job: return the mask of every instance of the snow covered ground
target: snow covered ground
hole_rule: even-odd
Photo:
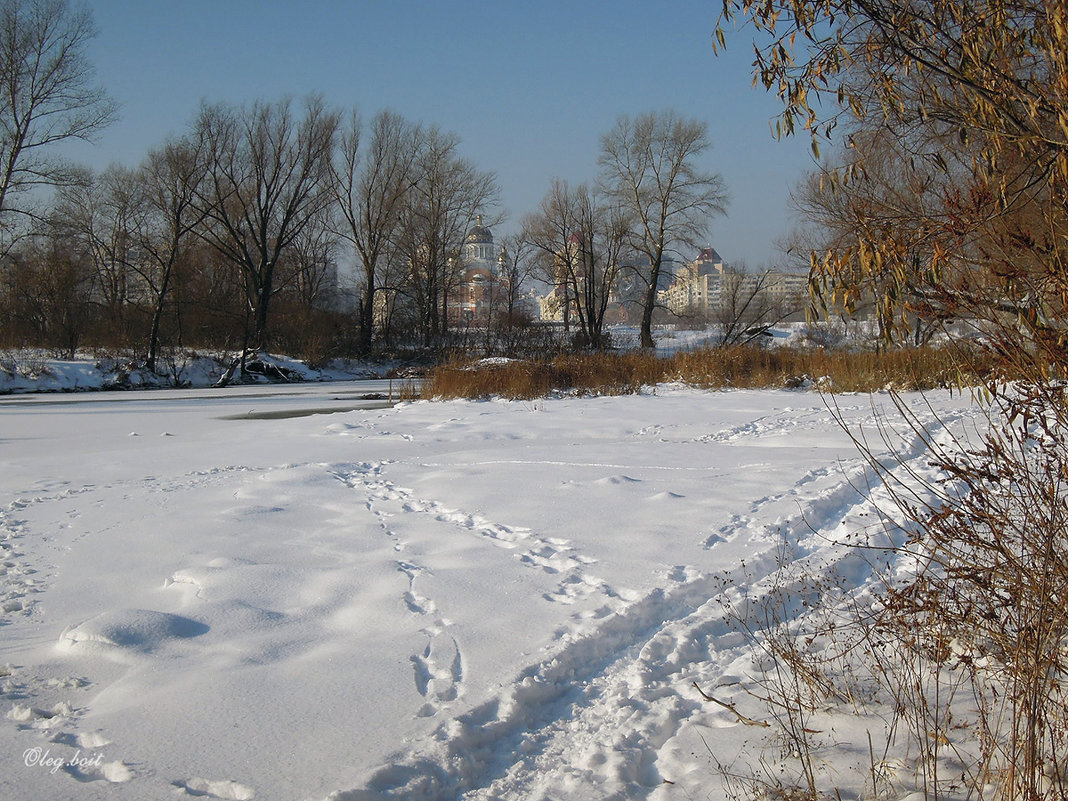
[[[763,734],[723,707],[703,699],[693,682],[723,701],[743,703],[753,648],[725,616],[723,600],[743,597],[792,570],[862,585],[870,570],[840,539],[871,524],[880,489],[818,393],[789,391],[705,392],[664,386],[638,396],[513,402],[429,402],[279,419],[245,413],[278,401],[204,393],[66,396],[63,403],[17,398],[0,404],[0,799],[377,799],[686,799],[723,797],[715,762],[728,763]],[[918,394],[904,397],[937,435],[977,414],[967,398],[930,395],[939,423]],[[846,421],[866,425],[886,396],[838,396]],[[890,437],[908,467],[927,470],[919,439],[907,431]]]

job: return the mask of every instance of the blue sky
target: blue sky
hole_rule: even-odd
[[[535,4],[396,0],[392,2],[235,0],[89,0],[100,33],[90,50],[99,81],[122,106],[120,119],[91,146],[74,148],[73,157],[98,169],[113,161],[133,165],[169,135],[183,133],[203,100],[241,102],[320,92],[332,106],[359,109],[366,117],[387,106],[415,121],[436,124],[461,136],[463,154],[499,177],[503,210],[510,216],[497,233],[510,233],[524,213],[534,210],[555,176],[576,183],[595,178],[599,136],[609,130],[619,116],[669,108],[707,122],[713,146],[702,165],[722,175],[730,196],[728,215],[713,220],[708,240],[727,261],[746,262],[751,269],[781,260],[774,242],[790,229],[786,200],[790,188],[812,164],[807,138],[776,142],[768,125],[778,110],[775,98],[752,86],[750,36],[744,31],[728,38],[727,54],[715,57],[711,45],[719,2],[596,2],[544,0]]]

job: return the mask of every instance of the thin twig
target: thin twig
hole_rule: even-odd
[[[733,713],[739,721],[746,725],[764,727],[769,727],[770,723],[754,720],[744,715],[737,710],[734,705],[720,700],[708,694],[702,690],[695,680],[693,685],[704,699],[715,703]]]

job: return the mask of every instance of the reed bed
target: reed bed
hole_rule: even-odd
[[[700,388],[796,388],[813,387],[832,392],[870,392],[886,389],[915,390],[974,385],[988,378],[981,355],[956,348],[919,348],[866,352],[740,346],[682,352],[669,357],[637,352],[566,355],[548,359],[497,361],[454,361],[433,369],[422,386],[422,397],[439,399],[456,398],[481,399],[496,397],[513,400],[532,399],[554,394],[591,395],[631,395],[647,387],[666,382],[676,382]]]

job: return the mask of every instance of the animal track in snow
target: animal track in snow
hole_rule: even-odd
[[[802,410],[785,407],[774,414],[764,415],[748,422],[729,427],[713,433],[697,437],[695,441],[702,442],[730,442],[747,439],[757,439],[770,436],[779,437],[786,436],[795,431],[802,431],[818,429],[826,425],[830,414],[823,404],[806,410]],[[839,410],[843,413],[855,411],[861,406],[842,406]]]
[[[173,786],[182,791],[188,796],[221,799],[225,801],[250,801],[256,797],[252,788],[231,780],[208,780],[201,778],[193,778],[186,781],[173,781]]]
[[[40,577],[19,548],[19,542],[25,535],[25,522],[12,516],[12,512],[20,511],[39,500],[27,501],[20,498],[12,502],[6,510],[0,510],[0,626],[16,615],[28,616],[33,613],[35,605],[32,596],[40,592]]]
[[[455,700],[459,696],[463,678],[463,662],[459,645],[454,637],[443,635],[450,622],[439,617],[434,623],[422,630],[427,637],[427,643],[423,651],[410,657],[413,667],[416,690],[426,701],[417,713],[421,717],[429,717],[436,714],[441,705]],[[409,578],[409,589],[404,595],[404,602],[411,613],[424,616],[435,616],[438,610],[436,602],[416,591],[416,579],[427,569],[407,561],[397,561],[397,568]]]
[[[446,636],[440,631],[434,634],[434,629],[427,629],[428,641],[423,653],[411,656],[414,669],[416,689],[427,701],[418,712],[419,717],[428,717],[436,714],[442,704],[446,704],[457,699],[461,693],[464,672],[462,652],[455,638]]]
[[[515,551],[516,558],[524,565],[560,577],[556,589],[542,595],[547,601],[571,604],[582,598],[598,593],[610,598],[621,598],[619,594],[599,579],[587,573],[586,568],[597,560],[574,552],[573,545],[567,539],[538,537],[531,529],[498,523],[479,515],[448,507],[435,500],[416,497],[413,490],[395,485],[382,477],[383,462],[336,465],[331,473],[349,486],[370,494],[366,507],[376,514],[387,535],[396,537],[387,522],[395,514],[417,514],[427,516],[438,522],[450,524],[487,540],[497,547]],[[636,483],[640,480],[622,474],[604,480],[613,483]],[[384,502],[396,503],[397,513],[383,511],[377,507]],[[411,587],[404,601],[412,608],[413,595]]]
[[[80,782],[84,783],[96,781],[104,781],[115,784],[128,782],[135,777],[134,772],[125,763],[120,760],[100,764],[99,758],[79,754],[63,765],[63,772]]]
[[[437,606],[433,600],[422,595],[415,589],[415,581],[417,576],[426,571],[423,567],[404,561],[397,561],[397,568],[408,577],[409,585],[408,591],[404,595],[404,601],[409,610],[419,615],[434,615],[437,611]]]
[[[519,679],[478,707],[442,725],[450,743],[463,743],[463,748],[441,749],[436,738],[424,749],[414,747],[377,773],[369,784],[384,796],[418,792],[422,778],[429,776],[438,798],[556,797],[560,787],[595,787],[622,782],[618,796],[646,797],[669,778],[659,773],[657,759],[663,746],[685,725],[743,728],[739,716],[705,701],[702,688],[743,709],[752,696],[736,676],[735,664],[750,648],[746,635],[736,630],[729,610],[777,591],[794,600],[806,593],[805,576],[838,577],[855,584],[866,580],[864,559],[848,548],[830,549],[824,540],[856,529],[885,488],[872,481],[867,494],[856,490],[867,474],[860,460],[799,475],[792,487],[759,500],[707,538],[707,546],[729,548],[732,565],[743,555],[737,575],[705,573],[687,564],[666,568],[657,589],[614,610],[608,605],[583,615],[586,625],[561,627],[556,636],[562,647],[520,672]],[[536,567],[563,565],[574,553],[560,546],[550,550],[534,545],[532,534],[523,542],[527,564]],[[904,444],[897,474],[924,473],[922,449]],[[584,591],[582,584],[596,582],[582,569],[565,570],[572,597]],[[791,549],[784,565],[776,527]],[[820,537],[824,546],[809,557],[811,539]],[[872,531],[875,548],[883,547],[878,531]]]
[[[71,676],[46,679],[31,675],[24,677],[13,667],[0,668],[0,696],[26,702],[13,704],[5,716],[21,731],[44,738],[44,745],[34,745],[24,752],[24,759],[54,766],[56,770],[81,783],[100,781],[111,783],[124,783],[135,777],[133,771],[121,760],[104,762],[104,754],[99,750],[112,743],[101,731],[78,731],[78,724],[87,710],[72,703],[76,693],[91,685],[85,678]],[[41,697],[49,697],[50,701],[40,702]],[[52,703],[56,697],[65,699]]]
[[[531,529],[499,523],[477,514],[449,507],[433,499],[418,497],[414,490],[396,485],[382,475],[387,463],[367,462],[333,466],[331,473],[348,486],[367,495],[366,508],[376,515],[385,534],[397,541],[394,548],[400,553],[406,550],[392,528],[393,520],[402,515],[419,515],[482,538],[497,547],[511,551],[522,565],[555,577],[556,587],[542,595],[544,601],[569,605],[585,600],[601,598],[614,607],[637,600],[637,596],[626,591],[617,591],[588,570],[597,560],[576,552],[573,543],[565,538],[537,536]],[[438,620],[435,626],[424,630],[428,638],[426,649],[410,657],[417,691],[427,700],[418,713],[422,716],[435,716],[443,705],[457,698],[462,686],[463,662],[459,643],[442,632],[448,624]],[[397,567],[409,580],[402,600],[411,613],[431,617],[439,615],[438,603],[419,590],[419,578],[429,572],[411,557],[397,560]],[[623,475],[609,478],[612,483],[637,483],[637,479]]]

